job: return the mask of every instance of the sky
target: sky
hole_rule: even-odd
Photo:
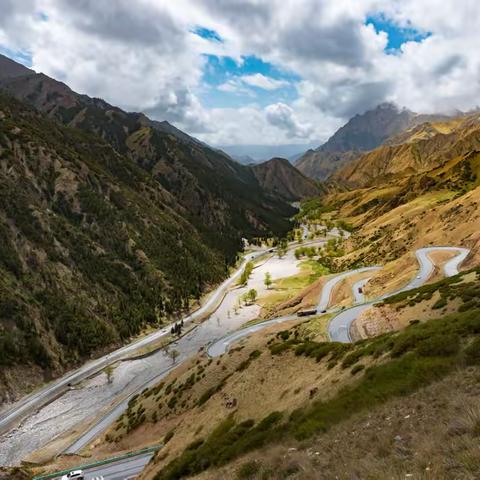
[[[264,145],[321,143],[352,116],[388,101],[421,113],[467,110],[477,107],[480,90],[480,1],[473,0],[135,0],[0,0],[0,52],[34,69],[64,82],[78,92],[102,98],[129,111],[142,111],[154,119],[167,120],[188,133],[213,145]]]

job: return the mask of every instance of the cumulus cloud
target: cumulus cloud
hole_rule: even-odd
[[[314,130],[310,124],[304,124],[300,123],[292,108],[283,103],[276,103],[266,107],[265,111],[268,122],[286,132],[287,136],[290,138],[308,138]]]
[[[31,55],[34,68],[67,83],[77,91],[100,97],[129,110],[142,110],[160,120],[166,119],[206,141],[228,144],[323,140],[351,116],[384,101],[392,101],[418,112],[466,110],[475,106],[480,93],[480,32],[478,25],[480,2],[472,0],[361,0],[178,0],[171,2],[160,0],[119,1],[101,0],[3,0],[0,21],[0,47],[26,52]],[[204,84],[205,54],[232,58],[240,65],[245,56],[254,56],[283,71],[294,73],[300,80],[294,84],[298,98],[282,98],[285,81],[256,72],[228,77],[218,88],[223,93],[246,96],[243,108],[205,108],[205,92],[213,88]],[[396,53],[387,52],[388,36],[365,20],[378,16],[390,24],[430,34],[421,41],[406,41]],[[211,41],[194,33],[198,26],[215,31],[223,41]],[[262,95],[268,95],[270,105],[263,109]]]
[[[289,82],[284,80],[279,80],[271,78],[259,73],[255,73],[257,74],[247,75],[240,78],[242,82],[252,86],[267,90],[275,90],[282,87],[289,85]]]

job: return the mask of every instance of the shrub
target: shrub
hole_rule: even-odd
[[[290,332],[288,330],[284,330],[279,332],[278,332],[276,336],[279,338],[280,338],[285,341],[288,340],[289,336],[290,336]]]
[[[439,335],[435,335],[421,342],[417,349],[418,354],[422,356],[443,356],[447,357],[456,354],[459,350],[460,345],[459,342],[459,337],[456,335],[441,334]]]
[[[477,337],[467,347],[464,352],[465,354],[466,360],[468,364],[479,364],[480,362],[480,337]]]
[[[164,439],[164,443],[166,444],[173,438],[175,431],[176,430],[172,429],[166,433]]]
[[[237,478],[240,479],[250,479],[258,472],[260,468],[260,464],[258,462],[254,461],[250,461],[241,465],[237,471]]]
[[[362,364],[358,364],[353,367],[351,371],[351,374],[354,375],[364,369],[366,367]]]
[[[432,307],[432,309],[439,309],[444,307],[447,305],[447,301],[446,298],[442,297],[434,303]]]
[[[418,333],[413,331],[410,333],[404,333],[398,336],[395,340],[390,353],[392,357],[398,357],[415,348],[420,340],[420,337]]]

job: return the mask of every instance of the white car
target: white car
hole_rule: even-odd
[[[61,480],[83,480],[85,479],[84,474],[82,470],[74,470],[63,476]]]
[[[422,277],[419,275],[418,274],[417,279],[420,279]]]

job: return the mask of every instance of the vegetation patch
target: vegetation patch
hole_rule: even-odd
[[[351,368],[352,376],[364,371],[353,384],[343,388],[332,398],[326,401],[316,400],[308,406],[297,410],[288,416],[275,412],[265,418],[254,427],[253,422],[236,424],[233,417],[229,417],[194,451],[186,450],[156,475],[156,480],[174,480],[197,474],[211,467],[222,465],[253,449],[291,437],[301,440],[325,431],[354,414],[385,402],[391,398],[408,395],[468,363],[480,363],[480,310],[474,309],[467,312],[456,313],[424,323],[414,323],[402,332],[386,334],[372,340],[365,340],[352,345],[311,341],[299,339],[294,333],[286,331],[278,332],[276,342],[268,345],[272,354],[281,354],[289,351],[297,355],[303,355],[335,365],[340,361],[343,368]],[[380,361],[367,368],[358,361],[366,357],[376,358]]]

